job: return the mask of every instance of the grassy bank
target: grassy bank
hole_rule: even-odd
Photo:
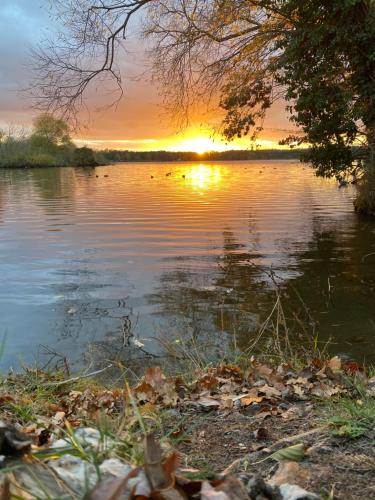
[[[0,416],[3,421],[14,423],[34,443],[21,459],[10,456],[5,460],[5,469],[14,487],[33,490],[31,483],[24,482],[27,470],[41,464],[47,469],[70,454],[97,469],[105,459],[116,459],[132,466],[140,466],[145,463],[144,437],[153,431],[167,456],[176,451],[180,454],[180,473],[189,479],[212,479],[224,471],[233,476],[259,474],[266,480],[273,479],[273,484],[289,483],[296,484],[324,498],[372,498],[375,475],[375,457],[373,448],[375,420],[375,379],[371,371],[352,363],[343,364],[338,357],[325,360],[312,359],[302,366],[301,362],[276,365],[262,363],[252,358],[243,357],[240,364],[224,364],[186,371],[184,375],[167,376],[157,367],[149,367],[144,375],[130,385],[126,379],[104,384],[94,378],[83,376],[69,376],[64,372],[44,372],[33,368],[3,377],[0,401]],[[84,428],[98,429],[102,444],[93,450],[83,446],[75,437],[75,429]],[[58,438],[68,440],[65,448],[54,448]],[[84,498],[79,493],[68,498]],[[42,498],[58,498],[51,495]],[[112,444],[105,447],[106,440]]]

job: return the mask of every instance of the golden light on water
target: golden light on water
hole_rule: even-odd
[[[206,190],[216,187],[220,186],[223,180],[224,171],[224,167],[216,165],[202,164],[194,165],[187,167],[184,173],[185,177],[190,183],[191,187],[195,189]]]

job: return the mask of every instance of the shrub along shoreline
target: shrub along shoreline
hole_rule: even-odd
[[[45,113],[38,116],[34,121],[31,133],[26,133],[24,129],[10,129],[6,132],[0,129],[0,168],[21,168],[74,166],[95,166],[106,162],[99,153],[94,152],[91,148],[85,147],[76,147],[69,134],[69,129],[67,123],[54,117],[51,114]]]

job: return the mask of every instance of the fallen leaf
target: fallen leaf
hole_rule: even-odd
[[[164,384],[165,378],[160,367],[156,366],[157,367],[151,367],[146,369],[144,377],[144,380],[149,384],[156,390],[160,389],[160,387]]]
[[[204,481],[202,484],[200,495],[201,500],[230,500],[230,498],[226,493],[221,491],[217,491],[214,487],[212,487],[208,481]]]
[[[330,386],[326,384],[322,383],[319,384],[314,386],[310,391],[312,395],[324,398],[329,398],[333,395],[338,394],[344,392],[340,387],[334,386]]]
[[[133,393],[137,400],[141,402],[148,402],[153,403],[155,399],[155,392],[152,386],[148,383],[144,381],[137,386],[133,389]]]
[[[310,385],[308,379],[304,377],[299,377],[297,378],[293,378],[287,381],[286,384],[287,385],[299,385],[297,384],[306,385]]]
[[[211,390],[219,386],[219,380],[213,373],[209,372],[198,379],[197,382],[201,387]]]
[[[64,422],[66,413],[62,411],[59,411],[55,413],[55,414],[51,419],[52,424],[57,426],[61,426]]]
[[[247,406],[248,406],[254,403],[258,403],[262,402],[264,398],[262,397],[247,396],[243,396],[239,398],[239,402],[240,401],[242,407]]]
[[[282,393],[277,389],[266,384],[266,385],[259,387],[258,386],[258,391],[264,394],[268,397],[276,397],[281,396]]]
[[[98,484],[91,493],[88,497],[88,500],[118,500],[122,495],[125,490],[129,480],[137,475],[140,469],[134,469],[126,476],[119,478],[112,478],[98,483]]]
[[[299,385],[294,385],[292,386],[293,388],[294,394],[300,397],[304,397],[305,395],[305,391],[303,387]]]
[[[279,486],[284,483],[295,484],[299,486],[305,486],[309,479],[310,475],[307,469],[298,463],[294,461],[281,461],[279,465],[278,469],[275,474],[270,480],[269,483],[275,486]]]
[[[208,397],[202,396],[193,402],[191,403],[207,408],[216,408],[220,406],[220,401],[219,401],[216,399]]]
[[[327,366],[331,369],[332,373],[336,374],[342,372],[342,364],[341,359],[337,356],[335,356],[328,361]]]
[[[346,362],[343,367],[344,371],[347,373],[352,375],[359,372],[364,372],[364,368],[356,362],[352,361],[348,362]]]
[[[217,371],[218,375],[225,378],[230,378],[236,381],[241,382],[243,381],[243,373],[241,369],[238,365],[226,364],[220,364]]]
[[[0,396],[0,405],[1,405],[10,401],[15,401],[15,399],[12,395],[8,394],[3,394],[1,395]]]
[[[268,457],[279,462],[286,460],[287,461],[293,461],[298,462],[302,460],[304,456],[304,445],[301,443],[285,448],[281,449],[273,453]]]
[[[232,409],[234,406],[234,402],[232,398],[230,397],[222,397],[220,401],[220,408],[223,409]]]

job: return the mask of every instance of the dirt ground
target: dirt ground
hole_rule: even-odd
[[[264,479],[270,479],[276,472],[279,467],[276,461],[270,460],[261,461],[272,451],[302,442],[306,448],[305,457],[299,465],[294,464],[286,478],[296,484],[325,498],[343,499],[375,499],[375,467],[374,438],[370,435],[355,439],[334,436],[331,430],[323,425],[321,417],[311,408],[307,410],[302,409],[289,419],[271,415],[263,419],[256,418],[245,411],[225,412],[211,411],[207,413],[193,410],[183,415],[184,423],[176,432],[175,446],[183,455],[183,466],[208,471],[223,471],[237,459],[246,459],[231,468],[237,473],[260,473]],[[299,435],[318,428],[322,430],[293,440]],[[294,441],[277,444],[283,437]]]

